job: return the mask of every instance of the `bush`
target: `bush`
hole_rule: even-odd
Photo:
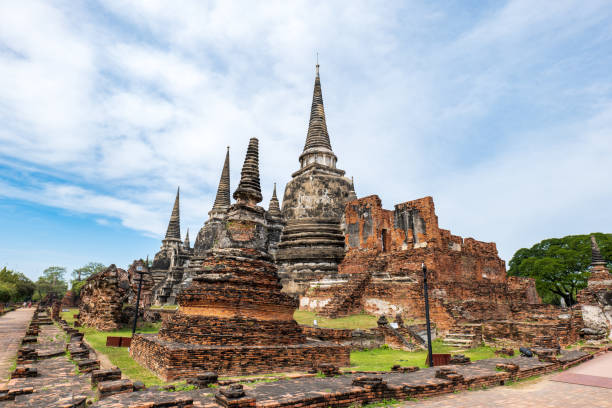
[[[17,291],[15,285],[7,282],[4,282],[0,281],[0,302],[5,303],[9,302],[14,301],[17,295]]]

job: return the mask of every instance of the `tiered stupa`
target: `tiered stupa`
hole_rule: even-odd
[[[286,223],[282,234],[276,259],[285,292],[296,294],[304,293],[312,281],[335,276],[338,271],[338,264],[342,261],[345,251],[345,242],[341,224],[345,203],[354,197],[352,191],[352,181],[344,176],[345,172],[336,167],[337,158],[332,150],[326,123],[319,72],[319,65],[317,64],[309,126],[303,152],[299,157],[300,169],[293,174],[285,189],[282,208],[282,215]]]
[[[130,348],[131,356],[166,380],[189,377],[208,371],[231,375],[306,370],[324,362],[342,366],[349,365],[349,350],[345,347],[325,342],[307,343],[304,335],[292,316],[298,301],[281,291],[281,285],[268,250],[268,224],[265,210],[258,205],[262,198],[260,189],[258,161],[258,139],[251,138],[242,171],[240,184],[234,194],[236,203],[229,208],[224,226],[208,256],[203,260],[197,274],[178,296],[179,310],[163,323],[158,335],[136,335]]]
[[[189,239],[187,233],[184,243],[181,239],[180,228],[180,191],[178,188],[176,195],[166,234],[161,247],[154,257],[153,264],[151,268],[151,276],[155,285],[153,289],[154,296],[153,302],[157,304],[175,303],[175,297],[172,288],[183,280],[184,267],[188,265],[189,259],[193,254],[189,246]]]
[[[274,183],[273,193],[269,203],[268,210],[266,214],[266,218],[268,225],[269,245],[268,250],[271,256],[276,260],[276,254],[278,250],[278,245],[280,241],[282,231],[285,225],[280,209],[280,205],[276,193],[276,183]]]
[[[180,188],[177,188],[177,191],[167,230],[165,237],[162,241],[162,245],[159,252],[155,255],[153,263],[153,269],[165,270],[169,269],[175,265],[178,257],[179,250],[182,246],[182,243],[180,233]]]
[[[209,218],[199,232],[194,245],[195,256],[205,256],[206,252],[212,248],[218,235],[224,224],[230,205],[230,167],[229,146],[228,146],[215,199],[212,209],[209,212]]]

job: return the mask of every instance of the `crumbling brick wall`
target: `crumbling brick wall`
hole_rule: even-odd
[[[598,265],[594,267],[588,280],[587,287],[579,292],[577,296],[577,300],[580,307],[583,324],[583,328],[580,333],[584,338],[591,339],[602,339],[607,337],[612,339],[612,275],[605,266]]]
[[[575,311],[541,304],[533,279],[507,276],[504,261],[499,258],[496,245],[454,235],[448,230],[440,229],[432,197],[427,197],[399,204],[391,211],[383,209],[378,196],[369,196],[348,203],[345,210],[345,240],[347,252],[343,261],[339,266],[339,276],[347,282],[356,281],[352,276],[360,274],[372,274],[370,282],[353,302],[362,306],[364,311],[378,315],[393,315],[400,313],[405,319],[424,320],[424,306],[422,264],[427,265],[430,294],[430,315],[440,331],[444,332],[461,323],[489,323],[484,332],[491,339],[504,336],[527,342],[550,331],[563,338],[565,343],[575,338],[580,326],[579,317]],[[314,283],[306,294],[301,298],[300,307],[320,311],[331,299],[351,290],[350,284],[320,281]]]
[[[90,326],[102,331],[109,331],[118,329],[120,325],[121,314],[123,305],[126,295],[126,290],[120,284],[120,273],[126,271],[120,271],[113,263],[105,270],[93,275],[88,278],[86,283],[81,290],[80,296],[81,300],[79,307],[79,322],[81,326]]]

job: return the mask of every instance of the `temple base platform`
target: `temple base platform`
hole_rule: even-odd
[[[350,366],[350,348],[328,342],[310,342],[295,345],[229,346],[191,344],[161,340],[157,334],[140,334],[133,337],[130,349],[130,354],[137,362],[153,371],[164,381],[171,381],[193,377],[203,373],[213,371],[220,375],[245,375],[265,373],[307,371],[323,363],[327,363],[342,367]]]

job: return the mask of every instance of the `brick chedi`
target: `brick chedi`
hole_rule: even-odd
[[[318,65],[317,67],[310,118],[306,140],[303,151],[299,158],[301,168],[293,174],[285,189],[282,207],[282,215],[286,223],[284,227],[276,256],[284,291],[295,294],[304,293],[311,281],[336,274],[340,263],[344,256],[344,237],[340,226],[345,204],[349,199],[351,191],[351,180],[344,177],[345,171],[336,168],[337,157],[332,150],[326,123]]]
[[[259,179],[258,156],[258,139],[252,138],[249,144],[241,175],[241,181],[234,194],[236,203],[228,209],[226,221],[208,257],[203,260],[197,274],[177,297],[179,309],[173,316],[164,321],[158,335],[139,335],[134,337],[130,350],[131,356],[166,380],[189,377],[213,370],[221,374],[248,374],[264,372],[306,370],[321,362],[349,365],[348,348],[329,343],[307,343],[305,337],[292,316],[298,301],[281,291],[280,281],[268,250],[269,243],[266,211],[257,204],[262,200]]]
[[[595,237],[591,235],[591,248],[592,252],[590,274],[586,288],[580,291],[576,297],[581,309],[583,323],[582,336],[588,339],[602,339],[607,337],[612,339],[612,275],[607,267],[607,262],[602,256],[597,243]]]

